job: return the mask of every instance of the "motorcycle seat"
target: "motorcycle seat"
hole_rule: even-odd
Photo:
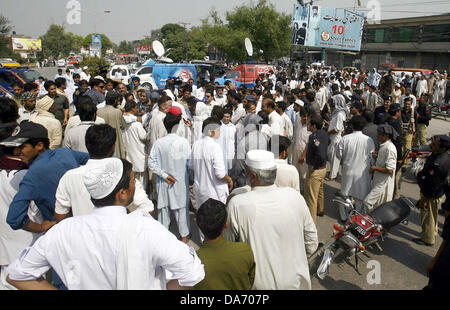
[[[381,205],[368,214],[375,219],[377,223],[382,225],[384,228],[389,229],[394,226],[398,224],[404,220],[409,216],[411,208],[411,202],[404,197],[400,197],[399,199],[391,201]]]

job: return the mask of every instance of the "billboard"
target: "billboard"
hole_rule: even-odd
[[[101,35],[92,35],[91,38],[91,46],[95,49],[101,49],[102,47],[102,39]]]
[[[41,40],[39,39],[16,38],[12,38],[12,43],[13,51],[18,52],[38,52],[42,51],[42,47]]]
[[[364,21],[364,17],[363,13],[355,12],[343,9],[327,8],[309,5],[305,5],[295,4],[293,18],[293,31],[292,44],[312,47],[337,49],[344,50],[360,51],[362,34]]]
[[[138,54],[145,54],[149,55],[151,51],[151,46],[149,45],[139,45],[138,48]]]

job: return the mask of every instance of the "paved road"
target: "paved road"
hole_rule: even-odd
[[[33,69],[37,71],[46,79],[48,79],[53,80],[57,72],[58,67],[44,67],[42,68],[35,68]],[[63,70],[65,69],[64,67]]]

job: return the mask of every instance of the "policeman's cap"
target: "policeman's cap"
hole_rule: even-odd
[[[450,136],[444,135],[435,135],[434,138],[440,142],[441,146],[445,147],[446,149],[450,149]]]

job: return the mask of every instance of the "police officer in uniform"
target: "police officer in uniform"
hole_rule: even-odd
[[[402,124],[402,134],[404,146],[404,150],[412,150],[412,144],[414,137],[416,133],[417,112],[411,108],[412,104],[412,98],[408,97],[404,99],[404,107],[402,110],[400,119]],[[407,167],[406,166],[408,162],[408,159],[406,159],[403,167]]]
[[[375,108],[374,115],[375,113],[375,118],[374,123],[377,125],[385,124],[387,119],[388,119],[389,115],[388,111],[392,102],[392,98],[391,96],[387,96],[383,98],[384,100],[384,104],[379,106]]]
[[[438,208],[447,186],[447,179],[450,168],[450,156],[449,152],[450,146],[450,137],[445,135],[438,135],[433,137],[432,141],[430,145],[433,154],[428,158],[422,170],[418,173],[417,182],[420,188],[421,198],[416,205],[420,209],[421,215],[422,230],[420,238],[413,239],[417,244],[431,246],[435,243],[435,237],[437,234],[437,226]]]
[[[308,171],[305,186],[305,199],[314,222],[317,224],[316,216],[324,216],[324,193],[323,189],[326,172],[327,153],[328,145],[328,133],[322,129],[323,125],[323,119],[314,114],[310,119],[308,123],[308,129],[311,133],[308,141],[306,155],[306,162],[308,166]]]
[[[427,267],[427,273],[429,276],[429,282],[425,290],[450,290],[450,215],[450,172],[447,178],[447,183],[445,192],[446,200],[442,207],[445,213],[445,218],[446,218],[442,234],[443,241],[440,247],[432,261]]]

